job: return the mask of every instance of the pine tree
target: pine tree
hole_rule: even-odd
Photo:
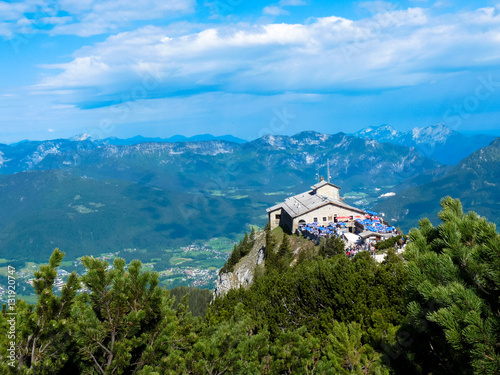
[[[66,283],[62,288],[60,297],[54,293],[54,282],[57,276],[57,270],[66,254],[56,248],[50,257],[49,264],[40,266],[40,270],[35,272],[33,285],[39,301],[33,307],[18,299],[16,306],[16,347],[18,369],[20,373],[47,374],[57,374],[66,366],[73,349],[74,344],[71,334],[72,319],[70,313],[76,292],[79,287],[76,273],[70,274]],[[10,316],[2,314],[0,326]]]
[[[251,241],[255,241],[256,234],[255,229],[256,228],[252,226],[251,232],[250,235],[250,239]]]
[[[238,244],[234,246],[233,250],[228,260],[225,265],[221,268],[220,272],[231,272],[234,270],[234,266],[245,256],[249,254],[252,249],[255,242],[255,233],[252,227],[252,231],[250,236],[246,232],[244,237]]]
[[[495,231],[495,226],[473,212],[464,215],[460,201],[447,197],[441,200],[442,211],[438,215],[442,222],[437,228],[433,227],[429,220],[425,219],[420,222],[419,228],[410,232],[411,241],[405,253],[408,263],[409,280],[407,286],[410,301],[408,305],[410,323],[405,329],[413,339],[412,345],[406,353],[420,371],[438,373],[491,374],[500,372],[500,235]]]
[[[277,257],[275,252],[276,242],[271,231],[268,225],[265,232],[265,243],[264,254],[266,269],[268,270],[272,269],[276,267],[276,261]]]
[[[335,321],[333,327],[333,333],[328,336],[331,343],[328,348],[328,355],[332,361],[337,374],[347,374],[351,373],[362,374],[389,374],[389,369],[383,366],[380,354],[373,350],[370,345],[363,343],[362,337],[363,332],[359,323],[353,322],[346,324],[342,322]]]
[[[279,270],[285,270],[290,264],[293,258],[293,252],[290,245],[290,241],[289,236],[285,233],[283,233],[283,238],[281,243],[278,249],[277,255],[276,264]]]
[[[234,266],[238,263],[241,258],[241,246],[239,245],[234,245],[233,251],[232,252],[227,262],[227,267],[225,267],[225,271],[223,272],[231,272],[234,270]]]
[[[321,349],[320,340],[308,333],[306,327],[300,327],[294,330],[288,330],[279,334],[275,341],[271,344],[270,349],[271,354],[270,361],[270,374],[310,374],[315,373],[316,366],[321,357]]]
[[[323,258],[330,258],[336,255],[345,254],[345,243],[340,237],[336,236],[330,236],[322,241],[319,252],[319,255]]]
[[[108,263],[91,257],[83,257],[82,262],[87,271],[82,277],[82,281],[88,292],[78,296],[71,313],[75,321],[74,336],[78,343],[83,366],[88,371],[93,371],[98,374],[129,373],[136,371],[146,364],[144,356],[151,355],[147,348],[153,348],[165,325],[164,319],[168,318],[168,307],[166,312],[164,306],[171,306],[166,292],[158,287],[158,275],[153,272],[141,272],[141,263],[136,260],[131,262],[126,271],[124,259],[115,258],[112,269],[108,269]]]

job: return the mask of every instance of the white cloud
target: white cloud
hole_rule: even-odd
[[[263,14],[266,15],[274,16],[285,15],[289,15],[290,13],[286,10],[282,8],[284,7],[289,6],[302,6],[307,4],[306,1],[302,0],[280,0],[279,3],[270,5],[265,7],[263,10]]]
[[[287,15],[290,13],[278,6],[266,6],[263,10],[263,14],[268,15],[274,16],[283,15]]]
[[[163,28],[149,26],[133,31],[116,34],[95,45],[83,48],[75,53],[73,61],[66,64],[49,65],[45,68],[63,69],[62,73],[48,76],[33,89],[38,90],[84,90],[71,97],[77,102],[104,101],[133,95],[135,90],[144,91],[140,98],[172,96],[179,92],[195,93],[213,91],[234,93],[251,92],[270,94],[289,92],[330,92],[380,90],[418,85],[483,64],[499,64],[500,56],[490,53],[500,48],[500,22],[495,12],[484,10],[456,15],[433,16],[418,7],[405,10],[395,10],[357,21],[332,16],[314,19],[307,24],[276,24],[258,25],[238,24],[208,27],[201,31],[177,35]],[[466,18],[475,24],[471,29],[460,21]]]
[[[83,36],[89,36],[103,33],[115,30],[121,26],[129,24],[134,21],[153,20],[167,18],[176,14],[182,14],[193,12],[196,4],[195,0],[144,0],[140,1],[130,0],[87,0],[83,1],[79,0],[63,0],[61,3],[61,9],[71,13],[74,17],[75,22],[56,27],[52,30],[52,34],[73,34]]]
[[[98,81],[101,84],[107,84],[110,71],[110,68],[107,64],[103,62],[101,57],[97,56],[78,57],[70,63],[64,64],[58,64],[43,66],[42,67],[54,69],[63,69],[63,72],[52,79],[46,81],[48,83],[41,83],[37,88],[55,87],[53,88],[67,87],[75,88],[90,87],[94,87]]]
[[[162,19],[167,19],[173,16],[194,12],[196,0],[144,0],[140,1],[128,0],[62,0],[58,1],[50,0],[28,0],[23,2],[11,3],[0,1],[0,35],[9,36],[16,33],[47,32],[47,26],[53,26],[49,32],[53,35],[76,35],[85,37],[105,33],[118,31],[121,27],[129,26],[136,21],[146,21]],[[26,14],[31,14],[27,19]]]
[[[10,37],[12,34],[11,28],[8,24],[4,23],[0,23],[0,36],[6,37]]]
[[[16,20],[22,17],[24,13],[30,10],[35,8],[26,3],[12,3],[8,2],[0,1],[0,21],[11,21]]]
[[[496,9],[491,7],[488,8],[482,8],[472,12],[468,12],[461,15],[461,21],[468,24],[485,25],[500,25],[500,9]]]

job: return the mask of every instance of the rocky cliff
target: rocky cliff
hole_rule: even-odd
[[[265,231],[256,232],[254,245],[248,255],[242,257],[238,263],[234,267],[233,272],[222,272],[219,274],[214,292],[214,298],[222,296],[232,289],[246,288],[250,287],[254,280],[256,272],[265,265],[264,257],[265,243]],[[303,252],[311,254],[317,253],[317,246],[311,241],[303,237],[289,236],[289,243],[294,255],[294,259],[290,264],[291,267],[297,262],[299,255]],[[278,227],[271,232],[275,243],[275,250],[276,252],[282,242],[283,234],[282,229]]]
[[[225,295],[230,289],[237,289],[241,287],[249,287],[253,282],[257,267],[264,264],[265,232],[261,231],[256,233],[255,241],[250,253],[241,259],[235,266],[233,272],[221,273],[219,274],[214,292],[214,298]]]

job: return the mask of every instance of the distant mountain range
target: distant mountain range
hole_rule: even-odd
[[[497,137],[496,136],[479,134],[475,135],[464,135],[441,124],[422,128],[417,127],[407,132],[401,132],[388,125],[383,125],[376,127],[371,127],[363,129],[353,134],[358,137],[368,139],[375,139],[380,142],[387,142],[416,148],[420,154],[426,157],[434,159],[441,163],[455,165],[461,160],[482,147],[486,146]]]
[[[5,214],[0,216],[0,252],[14,252],[24,259],[47,259],[54,247],[59,246],[71,257],[126,248],[163,249],[221,236],[237,239],[251,225],[264,226],[267,220],[265,209],[291,195],[307,190],[321,176],[327,177],[327,159],[330,165],[331,181],[342,187],[342,192],[348,203],[363,208],[376,208],[406,230],[415,225],[421,217],[435,215],[440,197],[447,195],[462,198],[466,210],[473,209],[497,223],[500,216],[498,187],[499,173],[498,140],[467,157],[454,167],[423,156],[418,147],[401,144],[410,139],[408,133],[399,133],[387,126],[366,130],[356,136],[340,133],[331,135],[308,131],[291,136],[266,136],[250,142],[215,140],[187,142],[151,142],[146,137],[114,141],[131,144],[113,144],[109,141],[93,140],[85,135],[72,138],[47,141],[26,141],[11,145],[0,145],[0,206]],[[450,148],[452,140],[464,140],[453,132],[440,127],[411,132],[411,141],[437,145],[434,150]],[[454,149],[455,156],[465,152],[459,142]]]
[[[175,135],[169,138],[153,137],[144,137],[139,135],[131,138],[124,138],[110,137],[103,139],[94,139],[88,134],[84,133],[72,137],[67,140],[75,142],[90,141],[101,144],[120,145],[130,145],[142,143],[149,143],[154,142],[159,143],[198,142],[219,140],[237,143],[244,143],[248,141],[230,135],[214,136],[210,134],[204,134],[188,137],[181,135]],[[39,143],[40,141],[21,140],[21,141],[10,144],[10,146],[17,146],[24,143]],[[64,139],[56,139],[55,141],[60,141]]]
[[[332,181],[342,187],[349,203],[367,207],[377,202],[379,196],[398,189],[399,184],[415,185],[409,181],[417,176],[423,176],[419,182],[427,182],[442,175],[433,172],[444,168],[438,162],[421,156],[416,150],[403,146],[363,139],[341,133],[330,135],[313,132],[303,132],[293,136],[265,136],[252,142],[238,143],[216,140],[200,142],[162,143],[144,143],[129,145],[113,145],[87,139],[20,143],[16,145],[0,145],[0,208],[9,215],[0,216],[0,252],[14,252],[22,259],[46,259],[55,246],[60,246],[70,257],[129,248],[167,248],[188,244],[195,240],[222,236],[237,238],[251,224],[264,226],[267,219],[265,209],[289,196],[306,190],[317,181],[318,175],[326,176],[326,165],[329,158]]]
[[[231,135],[215,136],[208,134],[203,134],[190,137],[186,137],[181,135],[176,135],[169,138],[161,138],[159,137],[151,138],[140,136],[136,136],[131,138],[125,139],[121,139],[114,137],[104,139],[105,143],[113,145],[129,145],[150,142],[159,142],[161,143],[166,142],[170,143],[187,142],[215,141],[215,140],[232,142],[237,143],[244,143],[248,141],[235,137]]]
[[[465,135],[440,124],[432,126],[424,127],[415,127],[411,131],[401,132],[388,125],[383,125],[365,128],[350,135],[364,139],[373,139],[381,143],[390,143],[414,148],[424,157],[433,159],[443,164],[455,165],[461,160],[475,151],[487,145],[497,137],[493,135],[477,134]],[[188,137],[181,135],[175,135],[169,138],[136,136],[131,138],[123,138],[111,137],[97,140],[91,138],[87,133],[71,137],[68,141],[79,142],[90,141],[96,144],[105,145],[124,146],[145,143],[185,143],[211,141],[225,141],[240,144],[249,142],[231,135],[216,136],[205,134]],[[24,140],[10,145],[11,146],[28,145],[36,145],[41,142]],[[65,140],[52,140],[59,143]],[[0,153],[0,164],[2,160]]]
[[[480,149],[464,159],[442,177],[416,187],[405,190],[379,203],[375,208],[385,213],[386,217],[400,223],[405,230],[417,226],[420,219],[427,217],[436,224],[438,220],[436,215],[440,209],[439,202],[441,198],[448,195],[460,199],[464,207],[464,211],[474,211],[481,215],[485,216],[488,220],[500,225],[500,138],[497,138],[486,147]]]

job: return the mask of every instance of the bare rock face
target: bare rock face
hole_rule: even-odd
[[[239,289],[240,287],[247,288],[253,283],[256,267],[264,264],[264,253],[265,233],[262,231],[256,233],[255,243],[249,254],[241,259],[235,266],[233,272],[221,273],[219,274],[214,292],[214,298],[224,296],[230,289]]]
[[[231,272],[229,273],[220,273],[217,280],[216,287],[214,291],[214,298],[219,297],[225,295],[231,288],[232,290],[232,285],[233,273]]]
[[[248,286],[252,283],[253,279],[253,272],[249,269],[243,268],[236,272],[236,275],[240,286]]]
[[[263,245],[259,250],[257,261],[257,265],[259,265],[263,263],[264,261],[264,252],[265,248]]]

